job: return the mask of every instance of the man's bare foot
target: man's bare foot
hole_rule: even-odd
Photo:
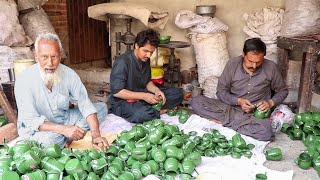
[[[163,109],[161,110],[160,111],[160,115],[164,114],[165,113],[169,110],[167,109]]]
[[[212,121],[218,124],[222,124],[222,121],[215,119],[211,118],[213,119],[209,119],[209,121]]]
[[[64,145],[65,148],[70,150],[70,146],[73,141],[70,141],[66,142],[65,147]]]

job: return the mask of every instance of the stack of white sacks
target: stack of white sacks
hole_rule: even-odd
[[[9,81],[8,69],[13,67],[13,63],[15,60],[26,59],[35,59],[32,50],[32,46],[36,38],[39,34],[48,32],[55,33],[54,29],[51,24],[47,15],[41,7],[45,1],[39,0],[18,0],[18,4],[13,0],[7,0],[3,1],[0,1],[0,63],[0,83]],[[34,8],[38,6],[40,9],[29,12],[25,14],[20,14],[21,11],[31,8]]]
[[[217,18],[208,17],[197,15],[191,11],[185,10],[178,13],[175,20],[175,24],[179,27],[184,29],[187,28],[190,30],[189,36],[195,52],[197,66],[198,72],[198,80],[201,88],[203,88],[203,94],[208,97],[212,98],[216,98],[216,88],[218,81],[218,79],[222,72],[229,58],[227,47],[226,31],[228,30],[228,26],[226,25]]]

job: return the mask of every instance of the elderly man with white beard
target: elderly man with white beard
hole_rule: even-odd
[[[87,131],[91,131],[93,147],[99,150],[105,149],[109,146],[107,140],[100,135],[99,124],[104,120],[107,114],[107,107],[105,103],[96,103],[94,104],[90,101],[86,90],[78,75],[70,68],[60,63],[61,59],[61,52],[63,51],[60,40],[56,34],[47,33],[39,36],[35,42],[35,58],[37,63],[32,66],[21,73],[17,79],[15,85],[15,93],[18,109],[18,120],[17,125],[19,136],[23,139],[34,140],[40,143],[45,147],[53,144],[57,144],[62,148],[64,147],[69,148],[72,141],[83,139]],[[74,109],[69,107],[70,101],[75,102],[77,105]]]

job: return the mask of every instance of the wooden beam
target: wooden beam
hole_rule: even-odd
[[[15,115],[13,110],[6,96],[3,91],[2,86],[0,89],[0,106],[3,110],[9,122],[12,123],[16,124],[17,122],[17,120],[16,115]]]

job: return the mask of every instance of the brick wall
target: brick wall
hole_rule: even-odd
[[[66,1],[68,0],[49,0],[42,8],[44,9],[49,17],[50,21],[52,24],[55,30],[62,42],[62,45],[64,49],[67,56],[68,56],[69,43],[68,34],[68,27],[67,6]],[[68,64],[69,60],[67,58],[64,63],[67,64]]]

